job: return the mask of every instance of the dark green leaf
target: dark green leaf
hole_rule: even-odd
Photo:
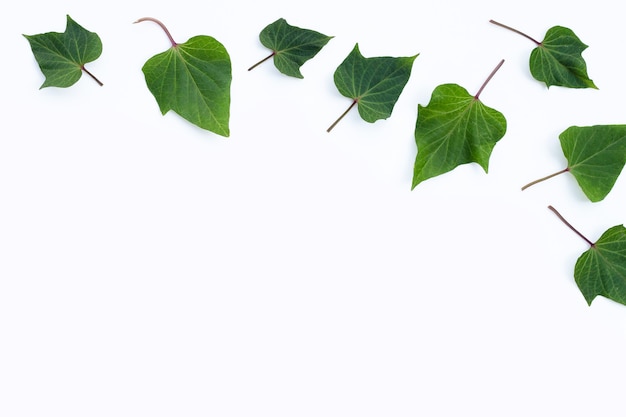
[[[622,225],[612,227],[603,233],[599,240],[594,243],[577,230],[552,206],[547,207],[567,226],[586,242],[591,247],[579,257],[574,267],[574,278],[589,306],[596,296],[600,295],[622,304],[626,304],[626,228]]]
[[[232,78],[230,57],[224,46],[213,37],[201,35],[190,38],[187,42],[180,44],[174,43],[165,27],[157,21],[172,40],[172,47],[166,51],[150,58],[142,68],[148,87],[156,99],[162,114],[172,110],[195,125],[223,136],[229,136],[230,88]],[[138,21],[149,20],[156,21],[151,18],[145,18]]]
[[[45,81],[40,88],[53,86],[65,88],[74,85],[80,78],[84,70],[101,85],[103,84],[86,70],[84,65],[95,60],[102,54],[102,44],[98,34],[88,31],[78,24],[68,15],[65,33],[51,32],[34,35],[22,35],[29,41],[32,51],[39,66],[45,77]]]
[[[558,25],[549,29],[540,45],[531,52],[530,61],[530,71],[535,79],[545,82],[548,87],[554,85],[575,88],[597,88],[587,74],[586,64],[581,54],[588,46],[581,42],[572,30]]]
[[[328,130],[329,132],[353,106],[358,105],[358,111],[363,120],[371,123],[381,119],[386,119],[391,115],[393,108],[410,77],[413,63],[418,54],[410,57],[383,57],[365,58],[360,52],[357,43],[352,51],[336,70],[334,74],[334,82],[340,93],[344,96],[353,99],[352,105],[348,109]]]
[[[418,151],[414,166],[412,189],[425,180],[450,171],[462,164],[476,162],[487,172],[491,153],[495,145],[505,134],[507,125],[504,116],[498,111],[486,106],[475,96],[470,95],[464,88],[456,84],[444,84],[436,87],[427,106],[418,105],[418,115],[415,130],[415,139]]]
[[[581,255],[576,263],[574,272],[575,280],[589,306],[596,296],[600,295],[622,304],[626,304],[626,229],[622,224],[608,229],[592,247]]]
[[[587,73],[586,63],[581,54],[588,46],[581,41],[570,28],[559,26],[554,26],[547,31],[544,40],[540,42],[517,30],[492,20],[491,22],[495,24],[513,31],[533,41],[537,46],[531,53],[529,65],[532,76],[539,81],[543,82],[549,87],[553,85],[574,88],[597,88]]]
[[[250,70],[266,60],[272,57],[276,68],[283,74],[299,78],[304,78],[299,69],[304,63],[315,56],[328,42],[333,36],[327,36],[318,32],[289,25],[285,19],[281,18],[264,28],[260,34],[260,41],[266,47],[272,50],[272,54],[249,69]]]
[[[598,125],[594,126],[580,127],[574,126],[570,127],[560,134],[559,138],[564,155],[569,163],[566,169],[532,182],[521,189],[523,189],[562,173],[569,172],[575,177],[579,185],[590,201],[595,202],[603,200],[612,189],[626,162],[626,125]]]

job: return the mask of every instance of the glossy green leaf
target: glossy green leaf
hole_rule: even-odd
[[[517,30],[494,21],[490,22],[506,28],[524,36],[534,42],[537,46],[531,52],[529,64],[531,73],[534,78],[545,83],[549,87],[553,85],[574,88],[597,88],[593,81],[588,77],[586,63],[581,54],[588,46],[581,41],[571,29],[560,26],[554,26],[547,31],[544,39],[540,42]]]
[[[626,125],[597,125],[582,127],[572,126],[560,134],[559,138],[564,155],[568,162],[568,166],[560,171],[530,183],[521,189],[525,189],[530,186],[563,173],[569,172],[574,176],[586,196],[594,203],[603,200],[612,189],[626,162]]]
[[[232,78],[230,57],[224,46],[213,37],[201,35],[190,38],[187,42],[180,44],[174,42],[166,28],[157,19],[145,18],[138,21],[150,20],[160,24],[170,39],[173,46],[166,51],[150,58],[142,68],[148,88],[154,96],[163,115],[172,110],[195,125],[223,136],[229,136],[230,88]]]
[[[418,151],[414,166],[412,189],[425,180],[450,171],[460,165],[473,162],[477,163],[487,172],[491,153],[496,143],[504,136],[507,126],[505,117],[498,111],[483,104],[479,99],[479,94],[472,96],[462,87],[456,84],[444,84],[436,87],[427,106],[418,105],[418,115],[415,130],[415,139]]]
[[[336,70],[334,74],[334,82],[339,92],[344,96],[353,99],[352,103],[339,119],[329,127],[328,131],[332,130],[335,126],[354,106],[358,105],[358,111],[362,119],[371,123],[381,119],[385,119],[389,117],[402,91],[409,80],[414,60],[419,54],[409,57],[381,57],[365,58],[360,52],[357,43],[352,51]]]
[[[590,248],[579,257],[574,268],[574,274],[575,282],[589,305],[599,295],[626,305],[626,228],[622,225],[614,226],[605,231],[595,243],[589,240],[564,219],[558,211],[551,206],[548,207],[572,230],[590,245]]]
[[[97,59],[102,54],[102,42],[97,34],[86,30],[67,15],[66,29],[64,33],[52,32],[34,35],[23,35],[29,42],[33,53],[40,68],[45,77],[45,81],[40,88],[55,86],[65,88],[73,85],[80,79],[83,71],[89,75],[102,86],[101,82],[85,69],[84,65]]]
[[[277,69],[282,73],[286,75],[298,78],[304,78],[299,69],[304,63],[314,57],[328,42],[333,37],[322,34],[318,32],[289,25],[284,18],[280,18],[263,29],[260,34],[260,40],[263,45],[273,52],[266,58],[249,68],[251,70],[268,59],[272,58]]]

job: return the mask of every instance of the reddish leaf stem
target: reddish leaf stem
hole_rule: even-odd
[[[329,132],[342,120],[353,107],[357,104],[358,100],[356,99],[354,99],[352,103],[348,108],[347,110],[343,112],[343,113],[327,130],[327,132]]]
[[[134,22],[135,23],[139,23],[145,21],[151,21],[158,24],[163,30],[171,43],[172,47],[176,47],[178,45],[174,40],[166,26],[160,21],[154,18],[150,17],[143,17],[145,18],[141,18]]]
[[[478,100],[481,93],[488,83],[493,77],[503,64],[504,63],[504,59],[502,59],[499,63],[494,69],[488,77],[480,88],[479,90],[474,97],[475,100]]]
[[[547,207],[566,225],[580,237],[588,243],[591,247],[595,247],[595,244],[592,242],[576,229],[553,207],[551,205]]]
[[[566,168],[562,170],[544,177],[537,180],[531,182],[527,184],[521,188],[522,191],[531,186],[551,178],[569,171],[569,168]]]
[[[525,37],[533,42],[539,46],[541,43],[528,35],[518,30],[498,22],[493,20],[490,20],[489,22],[496,25],[504,28],[514,32]]]
[[[276,55],[276,51],[275,51],[270,54],[270,55],[253,65],[247,70],[250,71],[271,58]]]
[[[83,66],[85,65],[81,66],[81,69],[92,78],[101,86],[103,86],[103,83],[90,72]]]

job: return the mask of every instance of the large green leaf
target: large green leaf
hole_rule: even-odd
[[[593,81],[589,78],[585,61],[581,54],[588,46],[581,41],[571,29],[560,26],[554,26],[547,31],[544,40],[540,42],[517,30],[492,20],[491,22],[515,32],[533,41],[537,46],[531,52],[529,64],[531,73],[534,78],[545,83],[549,87],[553,85],[574,88],[597,88]]]
[[[272,53],[266,58],[249,68],[251,70],[261,63],[273,57],[274,64],[279,71],[286,75],[299,78],[304,78],[299,69],[304,63],[314,57],[328,42],[333,37],[322,34],[318,32],[289,25],[284,18],[280,18],[263,29],[260,34],[260,41],[266,47],[272,50]]]
[[[86,30],[67,15],[66,29],[64,33],[52,32],[34,35],[23,35],[28,41],[37,62],[46,79],[40,88],[53,86],[65,88],[73,85],[80,79],[83,70],[101,85],[100,81],[85,69],[84,65],[97,59],[102,54],[102,42],[97,34]]]
[[[507,125],[505,117],[498,111],[483,104],[479,99],[478,95],[472,96],[462,87],[456,84],[444,84],[436,87],[427,106],[418,105],[418,115],[415,130],[415,139],[418,151],[414,166],[412,189],[425,180],[450,171],[462,164],[476,162],[487,172],[491,153],[495,145],[505,134]]]
[[[572,126],[561,133],[559,137],[564,155],[568,162],[568,166],[562,170],[532,182],[521,188],[525,189],[532,185],[566,172],[570,172],[575,178],[583,191],[590,201],[595,202],[603,200],[612,189],[626,162],[626,125],[597,125],[584,127]]]
[[[386,119],[391,115],[393,108],[410,77],[413,63],[418,54],[410,57],[381,57],[365,58],[360,52],[357,44],[343,62],[339,65],[334,74],[334,81],[337,88],[342,95],[353,100],[350,106],[335,123],[328,128],[329,132],[345,116],[352,107],[358,104],[358,111],[362,119],[371,123],[381,119]]]
[[[190,38],[187,42],[180,44],[174,42],[164,26],[153,18],[145,18],[138,21],[148,20],[157,21],[166,32],[173,45],[166,51],[150,58],[142,68],[149,89],[156,99],[162,114],[172,110],[195,125],[223,136],[229,136],[230,88],[232,78],[230,57],[224,46],[213,37],[201,35]]]

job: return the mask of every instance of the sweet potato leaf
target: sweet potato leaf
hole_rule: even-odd
[[[51,86],[64,88],[72,86],[80,79],[83,71],[93,78],[100,86],[102,83],[85,68],[85,64],[96,60],[102,54],[102,42],[97,34],[86,30],[67,15],[65,33],[51,32],[33,35],[22,35],[28,40],[35,58],[45,78],[44,82],[40,88],[51,87]]]
[[[363,120],[372,123],[380,119],[385,119],[389,117],[402,91],[409,80],[414,60],[419,54],[409,57],[381,57],[365,58],[360,51],[357,43],[352,51],[338,67],[334,74],[334,82],[340,94],[353,100],[349,108],[326,130],[330,132],[336,125],[354,106],[358,104],[358,112]]]
[[[333,37],[322,34],[318,32],[289,25],[284,18],[280,18],[263,29],[259,36],[261,43],[272,51],[270,55],[249,68],[250,71],[260,64],[273,57],[274,64],[279,71],[286,75],[298,78],[304,78],[299,69],[304,63],[314,57],[328,42]]]
[[[495,145],[506,133],[506,120],[500,112],[485,105],[479,100],[479,96],[485,86],[504,61],[501,61],[475,96],[470,95],[464,88],[456,84],[444,84],[436,87],[427,106],[418,105],[418,115],[415,130],[415,139],[418,151],[414,166],[412,189],[425,180],[447,172],[462,164],[477,162],[487,173],[490,156]]]
[[[554,26],[546,32],[544,39],[540,42],[517,30],[492,20],[490,21],[495,24],[513,31],[533,41],[537,46],[531,52],[529,64],[531,73],[534,78],[545,83],[548,88],[553,85],[574,88],[597,88],[593,81],[589,78],[585,61],[581,54],[588,46],[581,41],[571,29],[560,26]]]
[[[598,295],[626,305],[626,228],[622,225],[613,226],[604,232],[594,244],[566,221],[557,210],[550,206],[548,207],[571,229],[589,244],[590,248],[578,258],[574,268],[574,275],[575,281],[589,306]]]
[[[612,189],[626,162],[626,125],[596,125],[583,127],[571,126],[561,133],[559,137],[563,153],[569,164],[565,169],[532,182],[521,188],[523,190],[535,184],[560,174],[568,172],[573,175],[584,193],[590,201],[595,202],[603,200]]]
[[[172,110],[190,122],[202,128],[227,137],[229,136],[230,90],[232,76],[230,56],[224,46],[213,37],[201,35],[190,38],[187,42],[179,44],[174,41],[166,27],[158,20],[151,18],[141,18],[137,22],[149,20],[159,24],[168,36],[172,45],[168,50],[149,59],[142,68],[148,88],[156,99],[162,114]]]

